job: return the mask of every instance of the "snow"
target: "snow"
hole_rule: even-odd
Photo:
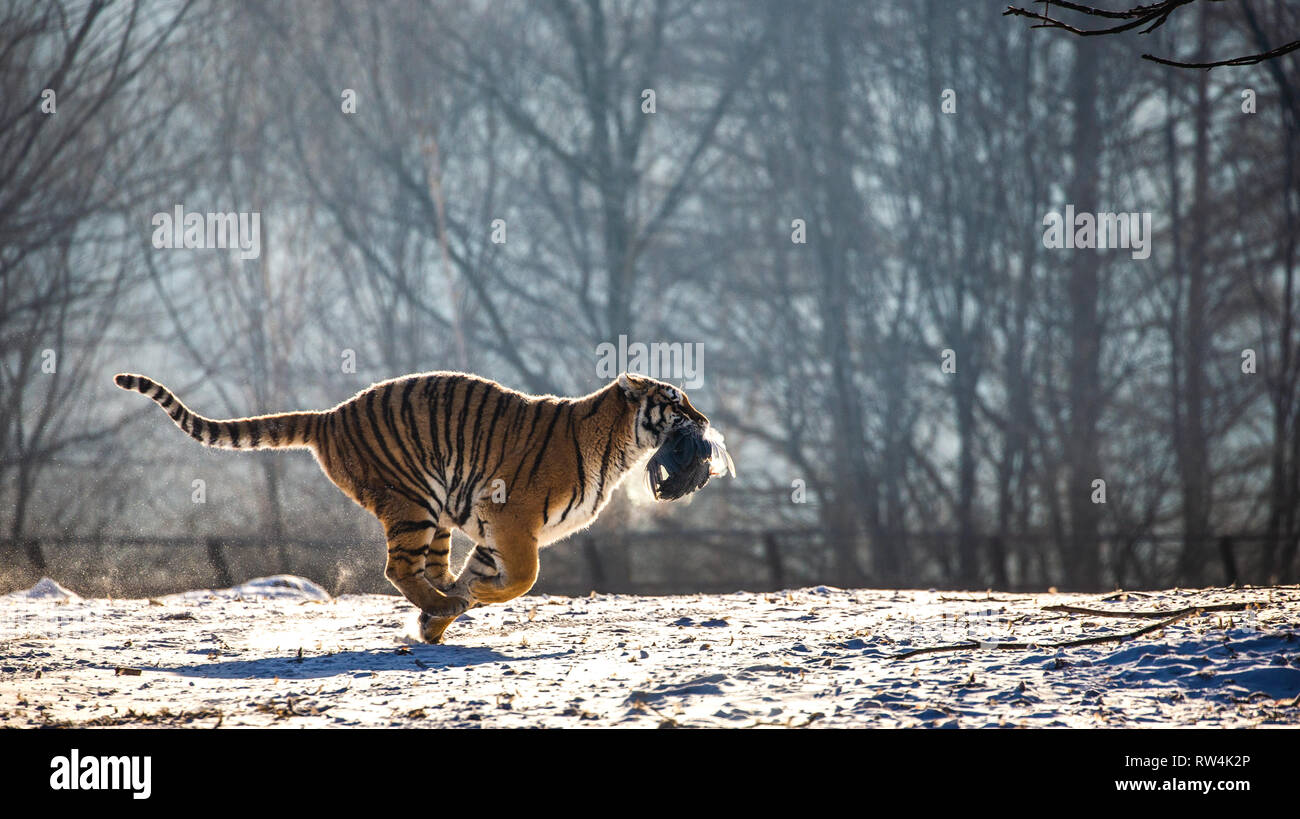
[[[267,577],[257,578],[229,589],[217,590],[196,590],[165,596],[161,600],[193,601],[213,597],[228,599],[271,599],[325,602],[331,599],[329,594],[320,586],[308,579],[293,575],[281,574]]]
[[[1300,587],[1168,590],[1115,599],[1113,595],[971,593],[815,588],[766,593],[656,597],[602,594],[576,598],[535,595],[472,611],[453,624],[442,646],[417,642],[414,609],[396,595],[329,596],[309,580],[281,574],[221,590],[189,592],[152,600],[83,599],[48,580],[0,599],[0,726],[78,725],[329,726],[584,726],[1041,727],[1300,725]],[[1051,642],[1136,631],[1156,620],[1044,612],[1046,605],[1065,604],[1110,610],[1161,610],[1239,602],[1261,602],[1258,611],[1201,613],[1129,641],[1060,649],[999,650],[981,647],[898,659],[908,649],[963,643]]]
[[[52,579],[44,577],[29,589],[12,592],[5,596],[7,598],[53,600],[65,601],[79,598],[75,593],[65,588]]]

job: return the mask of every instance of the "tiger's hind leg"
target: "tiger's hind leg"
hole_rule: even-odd
[[[459,615],[440,617],[434,616],[422,611],[418,621],[421,639],[428,643],[435,644],[443,642],[442,638],[446,630]]]
[[[403,595],[424,614],[434,618],[455,618],[469,607],[469,599],[447,595],[435,588],[426,575],[428,553],[435,525],[418,513],[416,507],[408,507],[381,517],[387,535],[387,558],[385,576]]]
[[[459,576],[445,593],[458,599],[467,599],[472,607],[508,601],[529,591],[537,579],[539,562],[537,539],[530,533],[511,534],[494,530],[485,543],[479,545],[471,552]],[[440,642],[447,627],[455,620],[455,616],[441,618],[424,615],[420,620],[422,638],[429,642]]]
[[[458,576],[452,573],[449,563],[450,557],[449,547],[451,534],[449,530],[440,530],[435,534],[430,550],[430,557],[426,567],[426,575],[439,590],[452,597],[468,599],[470,608],[482,605],[469,598],[468,584],[472,578],[496,574],[494,553],[483,545],[476,546],[466,558]],[[440,643],[446,630],[458,615],[439,617],[422,614],[419,621],[422,639],[430,643]],[[440,558],[436,553],[440,540],[446,532],[443,548],[449,550]],[[444,562],[440,566],[434,564],[439,558]]]
[[[451,529],[438,528],[434,533],[427,552],[424,574],[429,583],[446,595],[456,582],[456,576],[451,572],[450,563]],[[421,638],[427,643],[440,643],[445,630],[459,615],[437,617],[423,611],[418,619]]]
[[[451,529],[438,529],[433,535],[433,542],[429,544],[429,551],[424,564],[424,575],[434,587],[445,595],[456,582],[456,576],[451,571]],[[426,642],[442,642],[442,635],[458,614],[439,618],[420,611],[420,638]]]
[[[426,578],[435,589],[445,593],[455,582],[456,578],[450,568],[451,538],[452,534],[450,529],[442,528],[436,528],[426,554],[424,573]]]

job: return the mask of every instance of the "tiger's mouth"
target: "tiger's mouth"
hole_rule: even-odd
[[[734,464],[725,446],[723,436],[711,427],[700,428],[693,423],[674,428],[648,462],[646,475],[650,490],[657,500],[676,500],[700,489],[713,477],[726,474],[735,475]]]

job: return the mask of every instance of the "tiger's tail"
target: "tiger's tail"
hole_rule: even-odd
[[[210,447],[244,450],[288,448],[312,448],[317,438],[317,434],[328,413],[320,412],[294,412],[225,420],[213,420],[192,412],[167,388],[142,375],[122,373],[113,378],[118,387],[146,395],[163,408],[179,428],[198,441]]]

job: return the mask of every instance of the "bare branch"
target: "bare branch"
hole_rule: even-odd
[[[1147,34],[1164,24],[1174,12],[1197,1],[1195,0],[1171,0],[1119,10],[1106,10],[1064,0],[1043,0],[1045,8],[1042,13],[1015,6],[1008,6],[1002,15],[1023,17],[1036,21],[1032,28],[1057,28],[1081,37],[1113,35],[1141,28],[1140,34]],[[1300,49],[1300,39],[1260,53],[1205,62],[1190,62],[1143,54],[1142,59],[1171,67],[1209,69],[1217,67],[1254,65]],[[1089,17],[1125,21],[1117,25],[1091,29],[1082,28],[1051,16],[1048,7],[1054,6]]]

